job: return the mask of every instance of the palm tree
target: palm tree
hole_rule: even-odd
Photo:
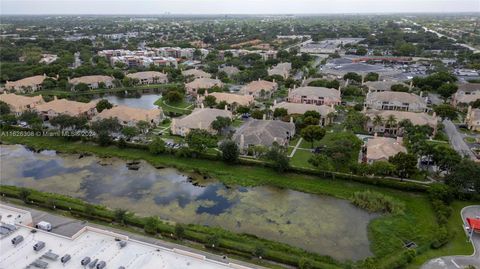
[[[396,127],[397,121],[394,115],[389,115],[386,121],[386,127],[390,128],[389,129],[389,133],[392,134],[392,129]]]
[[[390,128],[394,126],[396,126],[397,121],[394,115],[389,115],[386,121],[386,123]]]
[[[383,119],[380,115],[376,115],[373,120],[373,123],[374,127],[376,133],[377,131],[379,126],[383,125]]]

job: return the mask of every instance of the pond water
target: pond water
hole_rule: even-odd
[[[121,97],[114,95],[110,95],[102,97],[101,99],[107,99],[110,103],[118,105],[123,105],[136,108],[151,109],[158,107],[153,103],[156,101],[161,97],[161,94],[144,94],[137,98],[135,97]]]
[[[170,168],[157,169],[142,161],[139,170],[128,170],[125,161],[114,158],[100,158],[93,156],[80,157],[79,155],[59,154],[53,151],[32,152],[20,145],[0,145],[1,154],[0,171],[1,184],[29,187],[42,191],[55,192],[80,198],[90,202],[100,203],[113,208],[124,208],[141,215],[157,215],[164,220],[213,226],[219,226],[232,231],[252,234],[269,239],[291,244],[319,254],[328,255],[340,260],[350,259],[355,260],[364,258],[371,255],[367,233],[367,225],[376,215],[357,208],[347,201],[327,196],[309,194],[290,190],[264,186],[256,187],[228,187],[211,179],[192,182],[189,176]]]

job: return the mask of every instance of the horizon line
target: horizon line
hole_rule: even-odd
[[[404,15],[413,14],[460,14],[458,13],[467,14],[480,14],[480,11],[450,11],[446,12],[440,11],[420,11],[398,12],[390,12],[387,11],[383,12],[340,12],[318,13],[173,13],[169,12],[159,13],[77,13],[44,13],[40,14],[26,13],[0,13],[0,17],[3,16],[72,16],[166,16],[179,15],[196,16],[200,15],[207,16],[223,16],[227,15],[254,16],[281,16],[304,15],[376,15],[380,14],[385,15],[391,15],[400,14]]]

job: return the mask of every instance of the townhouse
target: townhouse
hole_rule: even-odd
[[[341,104],[341,96],[340,91],[332,88],[318,87],[306,86],[304,87],[298,87],[300,88],[289,89],[288,97],[287,98],[287,102],[294,103],[298,103],[318,105],[325,105],[329,106]]]

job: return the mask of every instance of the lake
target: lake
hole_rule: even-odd
[[[349,201],[321,195],[309,194],[291,190],[266,186],[252,187],[228,187],[212,179],[201,179],[193,180],[190,176],[171,168],[158,169],[142,161],[139,170],[129,170],[124,160],[91,156],[82,157],[74,154],[58,154],[54,151],[33,152],[20,145],[0,145],[1,158],[0,167],[1,184],[28,187],[42,191],[54,192],[80,198],[93,203],[100,203],[112,208],[123,208],[144,216],[155,215],[168,221],[221,227],[236,232],[253,234],[260,237],[282,242],[324,255],[329,255],[339,260],[359,260],[371,255],[367,233],[367,224],[378,215],[369,213],[352,205]]]

